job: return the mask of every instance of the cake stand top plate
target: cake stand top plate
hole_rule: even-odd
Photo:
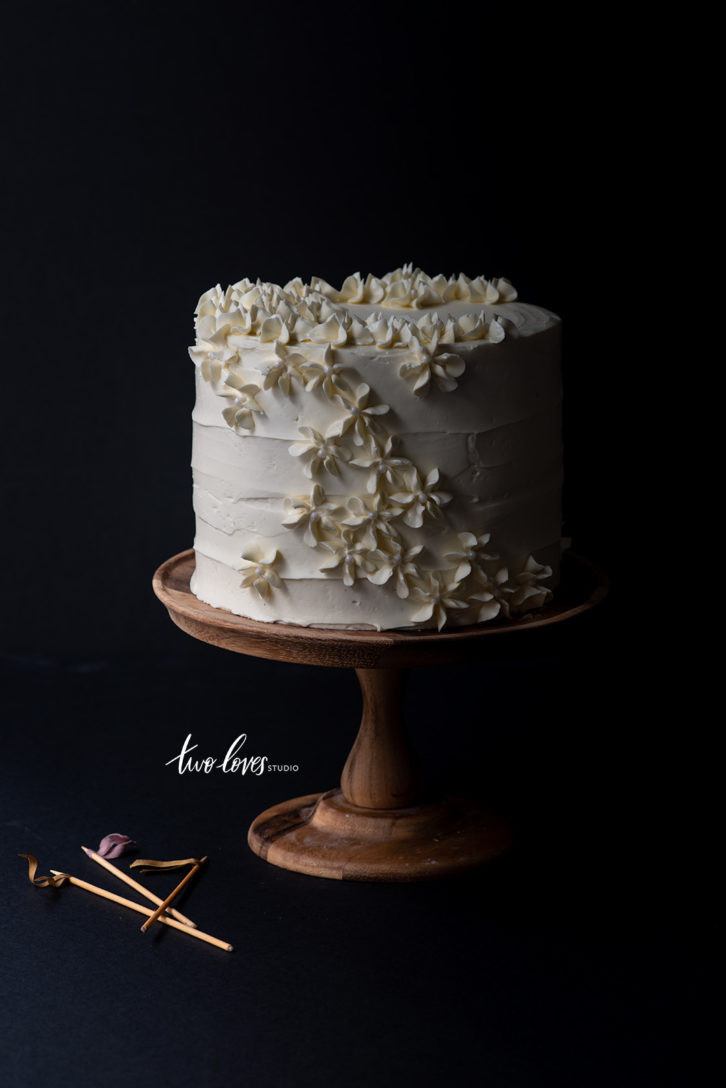
[[[159,567],[153,578],[154,592],[166,607],[174,623],[193,637],[231,651],[268,659],[334,667],[373,668],[403,668],[427,665],[455,663],[481,656],[481,640],[491,636],[541,628],[575,616],[593,607],[606,595],[608,588],[606,576],[595,564],[573,553],[564,553],[560,584],[552,601],[538,612],[508,620],[442,631],[385,631],[329,629],[251,620],[201,602],[190,590],[190,580],[195,564],[194,551],[190,549],[170,558]]]

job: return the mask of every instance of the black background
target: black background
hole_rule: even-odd
[[[2,968],[8,1084],[44,1084],[51,1068],[65,1083],[309,1085],[334,1074],[357,1086],[398,1084],[613,1085],[683,1083],[680,1061],[708,1063],[715,921],[710,915],[709,798],[693,716],[681,710],[665,602],[684,590],[663,574],[648,522],[654,482],[639,462],[648,361],[629,300],[645,273],[643,142],[655,93],[635,43],[599,18],[483,12],[478,7],[202,6],[124,2],[34,6],[5,20],[3,65],[4,361],[2,429],[4,890]],[[564,320],[565,533],[613,579],[610,599],[588,617],[493,650],[481,667],[412,672],[406,710],[430,780],[493,800],[516,824],[519,846],[511,856],[469,881],[405,887],[340,885],[275,870],[248,853],[244,832],[257,811],[283,798],[334,785],[355,733],[359,699],[353,674],[238,658],[181,635],[150,590],[158,563],[192,543],[190,457],[193,313],[199,295],[216,282],[320,275],[336,284],[353,270],[381,274],[409,261],[431,272],[507,275],[525,299],[558,311]],[[112,887],[78,851],[112,830],[132,834],[148,857],[210,854],[210,868],[185,902],[200,926],[235,943],[230,956],[171,933],[140,937],[132,917],[80,892],[32,889],[18,851]],[[220,755],[241,730],[255,749],[301,770],[283,777],[176,776],[166,765],[190,730],[204,753]]]

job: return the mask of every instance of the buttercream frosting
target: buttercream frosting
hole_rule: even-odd
[[[481,623],[543,606],[556,584],[559,557],[561,477],[559,319],[547,311],[521,302],[507,279],[430,276],[408,265],[383,277],[350,275],[338,290],[322,279],[290,281],[286,286],[242,280],[223,291],[219,285],[201,297],[196,314],[196,342],[189,352],[197,368],[193,463],[196,522],[194,592],[206,602],[255,619],[310,625],[388,629]]]

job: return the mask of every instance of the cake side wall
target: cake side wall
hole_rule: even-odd
[[[417,396],[402,366],[410,354],[399,349],[302,344],[283,349],[250,337],[240,353],[236,388],[253,388],[256,408],[239,417],[244,426],[234,430],[229,421],[236,391],[197,372],[193,457],[197,569],[191,589],[204,601],[256,619],[383,628],[476,622],[490,606],[481,576],[486,568],[492,580],[505,567],[509,581],[502,591],[512,599],[515,578],[530,555],[553,570],[549,579],[533,574],[528,583],[555,583],[559,559],[561,466],[559,323],[547,320],[540,331],[521,336],[517,329],[501,343],[457,343],[446,349],[465,364],[452,389],[432,383],[426,397]],[[281,358],[303,358],[290,366],[304,376],[264,386],[266,374]],[[341,456],[328,461],[300,448],[315,440],[312,430]],[[314,490],[319,517],[314,526],[305,510]],[[350,421],[348,401],[360,403],[362,426]],[[374,480],[376,455],[391,465]],[[477,541],[464,572],[469,534]],[[414,498],[417,485],[425,487],[421,502]]]

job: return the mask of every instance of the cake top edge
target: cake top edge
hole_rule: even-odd
[[[223,292],[219,283],[202,295],[196,313],[206,301],[226,296],[242,302],[246,309],[260,300],[280,301],[284,300],[293,305],[316,295],[338,304],[365,304],[397,309],[423,310],[435,306],[464,301],[491,305],[517,300],[517,289],[504,277],[489,279],[482,276],[471,278],[465,274],[430,276],[409,263],[380,277],[369,273],[364,279],[358,271],[346,278],[340,288],[336,288],[320,277],[314,276],[307,284],[299,276],[287,282],[284,286],[258,279],[254,281],[244,278],[231,285]]]
[[[242,339],[252,338],[264,343],[374,346],[380,348],[410,346],[414,340],[439,350],[438,345],[475,341],[501,342],[510,331],[516,336],[538,332],[559,320],[555,314],[517,301],[517,291],[507,278],[469,277],[465,275],[431,277],[409,264],[381,277],[352,274],[338,289],[316,276],[307,284],[299,276],[282,286],[273,283],[243,279],[224,289],[218,284],[201,296],[195,314],[197,340],[192,357],[197,363],[199,353],[238,349]]]

